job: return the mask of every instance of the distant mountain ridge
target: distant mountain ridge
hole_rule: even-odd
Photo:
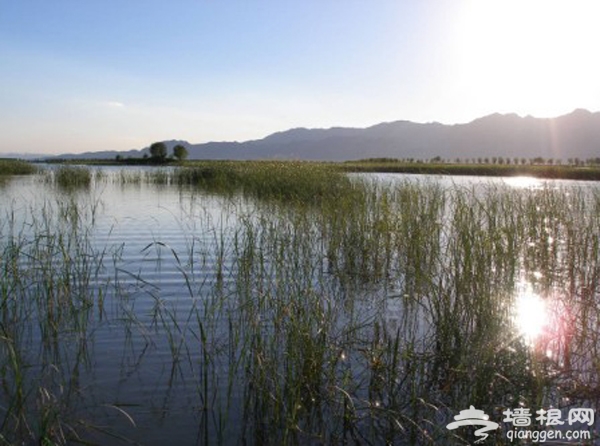
[[[165,141],[171,153],[173,145],[182,144],[188,149],[190,159],[221,159],[243,160],[266,159],[289,159],[339,161],[381,157],[427,159],[438,156],[446,159],[490,157],[529,158],[539,157],[558,159],[600,157],[600,112],[593,113],[582,109],[577,109],[571,113],[554,118],[521,117],[515,114],[492,114],[465,124],[416,123],[409,121],[398,121],[378,124],[367,128],[345,128],[315,129],[297,128],[272,134],[262,139],[243,142],[215,142],[192,144],[186,141]],[[93,152],[71,155],[61,155],[60,158],[90,158],[139,157],[148,152],[148,147],[140,150]]]

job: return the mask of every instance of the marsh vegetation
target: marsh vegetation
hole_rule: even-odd
[[[538,183],[531,187],[514,187],[500,181],[452,184],[411,179],[386,181],[366,175],[348,176],[336,169],[304,163],[221,163],[169,170],[119,171],[90,176],[83,189],[59,187],[58,176],[42,187],[57,185],[44,196],[33,182],[30,203],[4,199],[0,233],[0,442],[52,444],[92,443],[279,444],[469,444],[470,431],[449,431],[444,426],[461,410],[473,405],[499,422],[507,408],[597,407],[600,390],[599,351],[600,189],[575,183]],[[502,429],[489,437],[488,445],[507,442]],[[535,311],[521,302],[540,302]]]
[[[37,169],[33,165],[27,162],[19,160],[9,159],[0,159],[0,178],[4,176],[13,175],[24,175],[36,173]]]

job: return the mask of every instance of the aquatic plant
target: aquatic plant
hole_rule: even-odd
[[[311,203],[319,200],[334,199],[348,193],[351,189],[351,184],[349,180],[341,171],[323,163],[298,162],[286,161],[282,162],[268,161],[234,162],[215,162],[196,163],[191,167],[186,167],[176,170],[174,174],[174,183],[181,185],[194,185],[211,191],[224,193],[239,192],[249,196],[261,199],[274,199],[292,201],[298,203]]]
[[[9,212],[0,227],[0,434],[4,442],[106,442],[107,438],[143,442],[144,422],[188,415],[198,430],[190,435],[202,443],[299,444],[439,444],[470,439],[444,427],[455,414],[472,404],[499,421],[504,409],[521,405],[538,408],[568,404],[598,405],[600,375],[596,360],[599,345],[600,193],[595,189],[543,187],[519,190],[507,186],[445,187],[433,182],[373,183],[300,164],[296,174],[275,163],[224,164],[162,172],[157,182],[187,192],[179,196],[178,247],[156,233],[128,260],[127,245],[96,245],[93,231],[96,206],[84,207],[73,199],[36,210],[21,226]],[[523,335],[516,312],[524,291],[545,302],[545,329],[532,338]],[[112,389],[100,389],[94,378],[100,370],[128,386],[142,385],[129,377],[139,375],[152,390],[132,401],[115,398]],[[104,359],[112,365],[98,364],[94,356],[103,346],[108,332],[117,352]],[[122,174],[111,181],[155,183],[152,174],[132,177]],[[203,203],[217,199],[223,209],[220,219],[208,212]],[[489,439],[497,444],[509,444],[500,430]],[[112,420],[108,431],[99,420]]]
[[[20,160],[8,159],[0,159],[0,176],[9,175],[22,175],[33,174],[37,172],[37,168],[33,165],[25,161]]]
[[[58,186],[65,189],[74,188],[85,188],[91,185],[93,173],[87,168],[83,167],[61,166],[53,172],[54,176],[54,180]]]

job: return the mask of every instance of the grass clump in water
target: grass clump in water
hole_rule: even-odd
[[[55,182],[59,187],[66,188],[89,187],[92,180],[92,174],[90,170],[85,168],[80,167],[62,166],[55,173]]]
[[[231,162],[204,162],[179,170],[175,174],[174,182],[180,185],[196,185],[215,192],[236,192],[240,191],[244,194],[261,199],[271,199],[309,203],[338,197],[352,189],[351,181],[338,169],[324,163],[289,161],[282,162],[276,161]]]
[[[24,161],[19,160],[7,159],[0,159],[0,175],[24,175],[36,173],[37,171],[36,167],[29,163]]]
[[[103,297],[106,293],[101,277],[104,252],[93,248],[89,237],[90,223],[94,209],[81,206],[72,201],[54,203],[46,203],[40,208],[32,208],[20,217],[12,210],[0,218],[0,383],[0,444],[71,444],[79,440],[77,431],[79,427],[91,424],[73,415],[74,395],[79,392],[78,377],[87,364],[90,341],[91,321],[103,314]]]

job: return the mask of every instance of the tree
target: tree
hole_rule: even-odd
[[[153,159],[161,161],[164,161],[167,155],[167,148],[164,142],[154,142],[150,147],[150,154]]]
[[[545,163],[545,159],[542,157],[536,157],[534,158],[533,159],[533,164],[542,165]]]
[[[186,148],[182,145],[178,144],[173,149],[173,155],[178,161],[182,161],[185,160],[188,156],[188,152]]]

